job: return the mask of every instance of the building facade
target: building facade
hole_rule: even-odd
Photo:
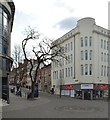
[[[3,96],[0,96],[1,97],[9,102],[9,89],[8,91],[9,87],[8,84],[9,78],[9,74],[13,60],[12,59],[10,56],[11,56],[11,35],[13,23],[15,8],[14,3],[12,2],[2,2],[4,1],[0,2],[0,81],[2,86],[0,87],[2,90],[0,90],[1,91],[2,91],[2,94],[0,94],[1,95]]]
[[[56,40],[52,43],[54,49],[54,44],[59,44],[64,47],[64,53],[66,54],[65,58],[67,59],[58,57],[60,58],[55,57],[61,62],[56,61],[52,62],[51,73],[51,82],[56,94],[60,94],[60,87],[61,89],[61,94],[64,95],[68,95],[72,97],[78,97],[84,99],[90,99],[103,98],[108,96],[108,75],[109,71],[108,62],[108,39],[110,36],[110,34],[107,29],[104,28],[99,26],[95,24],[95,19],[91,18],[87,17],[89,18],[84,18],[79,20],[76,27],[64,35],[60,38]],[[58,64],[60,63],[61,65]]]
[[[50,92],[51,86],[51,64],[47,64],[49,65],[43,65],[45,66],[41,68],[41,90],[45,92]]]

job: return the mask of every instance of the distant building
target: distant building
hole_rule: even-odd
[[[8,83],[9,79],[9,74],[13,60],[12,59],[10,56],[11,56],[11,34],[13,25],[14,15],[15,10],[15,6],[13,2],[5,2],[7,1],[3,2],[4,1],[0,2],[0,83],[1,81],[0,86],[1,84],[0,89],[2,86],[2,90],[1,89],[0,92],[2,91],[2,97],[1,95],[0,97],[1,97],[9,102],[9,87]]]
[[[50,92],[51,86],[51,64],[47,64],[49,65],[43,65],[45,66],[41,68],[41,90],[45,92]]]
[[[59,62],[55,61],[52,62],[51,71],[51,82],[56,94],[60,94],[60,87],[62,95],[68,95],[74,97],[79,97],[83,99],[93,99],[106,98],[108,95],[108,75],[109,71],[108,60],[108,37],[110,40],[110,32],[106,29],[97,25],[96,26],[95,19],[91,18],[83,18],[78,21],[76,27],[64,35],[60,38],[56,40],[52,43],[52,44],[54,48],[54,44],[59,44],[64,47],[64,51],[67,59],[55,57],[60,61],[61,65],[62,66],[59,66]]]

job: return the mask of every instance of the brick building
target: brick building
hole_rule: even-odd
[[[43,65],[45,66],[41,68],[41,87],[42,91],[46,92],[50,92],[51,82],[51,64],[47,64],[49,65]]]

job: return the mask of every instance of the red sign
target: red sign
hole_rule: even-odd
[[[108,89],[108,85],[106,84],[101,84],[101,89]]]
[[[99,85],[94,85],[94,89],[108,89],[108,84],[101,84]]]
[[[72,90],[72,88],[73,90],[72,85],[66,85],[66,90]]]

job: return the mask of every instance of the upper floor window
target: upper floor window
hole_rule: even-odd
[[[101,76],[103,76],[103,64],[101,67]]]
[[[104,53],[104,62],[106,62],[106,53]]]
[[[70,43],[68,43],[68,51],[70,51]]]
[[[88,75],[88,66],[89,65],[85,64],[85,75]]]
[[[104,66],[104,76],[106,76],[106,66]]]
[[[89,57],[90,60],[92,60],[92,50],[90,50]]]
[[[73,57],[72,59],[72,53],[71,56],[71,64],[72,62]]]
[[[70,77],[70,68],[68,68],[68,77]]]
[[[83,51],[81,51],[81,60],[83,60]]]
[[[83,65],[81,65],[81,75],[83,75]]]
[[[92,37],[90,37],[89,40],[89,46],[92,46]]]
[[[65,68],[66,74],[65,74],[67,78],[67,68]]]
[[[103,62],[103,53],[101,53],[101,62]]]
[[[87,36],[86,38],[85,36],[85,46],[87,46],[88,40]]]
[[[65,47],[65,52],[67,52],[67,43]]]
[[[83,47],[83,38],[81,38],[81,47]]]
[[[71,66],[71,78],[73,75],[73,70]]]
[[[71,43],[71,51],[73,47],[72,45],[72,41]]]
[[[101,48],[103,48],[103,40],[101,38]]]
[[[104,49],[106,49],[106,41],[104,39]]]
[[[107,42],[107,51],[108,49],[108,40]]]
[[[107,67],[107,77],[109,74],[109,67]]]
[[[86,49],[85,54],[85,60],[89,59],[88,58],[88,53]]]
[[[90,64],[89,73],[89,75],[92,75],[92,64]]]

